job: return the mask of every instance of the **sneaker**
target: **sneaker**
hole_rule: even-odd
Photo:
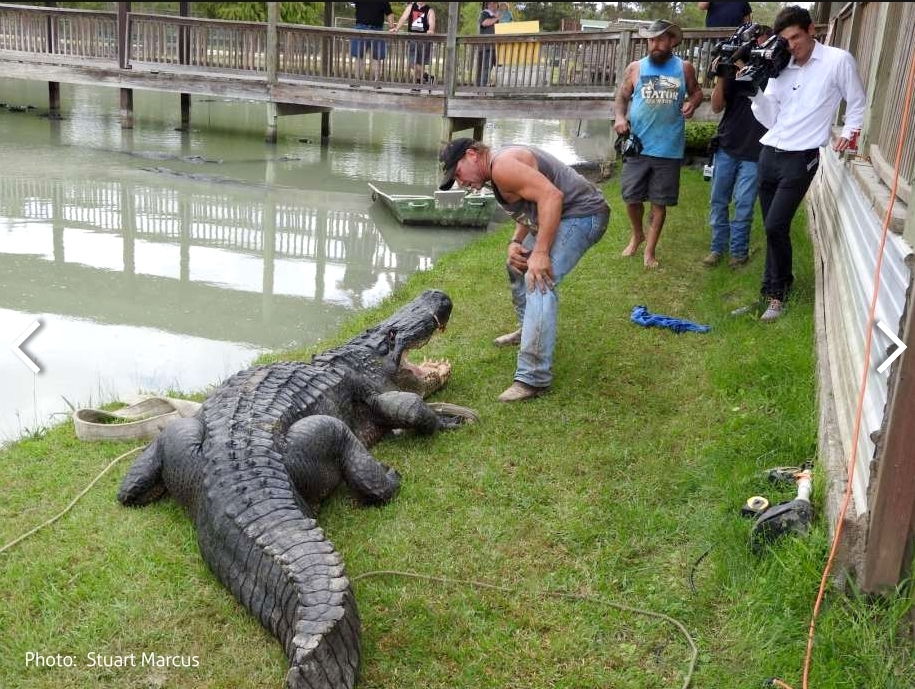
[[[720,262],[722,258],[722,254],[715,251],[711,251],[706,257],[701,260],[703,264],[708,267],[712,267],[717,266]]]
[[[514,346],[520,344],[522,331],[520,329],[497,337],[493,340],[493,344],[498,347]]]
[[[743,266],[747,264],[750,256],[732,256],[729,260],[728,267],[734,269]]]
[[[522,401],[535,398],[548,391],[549,387],[537,387],[529,385],[520,381],[514,381],[511,386],[498,396],[498,401],[503,402],[511,402]]]
[[[770,322],[775,320],[782,316],[784,309],[784,302],[774,298],[769,298],[768,306],[764,313],[760,317],[760,321],[766,322]]]

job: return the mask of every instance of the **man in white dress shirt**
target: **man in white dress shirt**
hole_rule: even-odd
[[[760,319],[765,322],[775,321],[783,314],[785,300],[793,282],[790,228],[792,219],[818,170],[819,148],[829,143],[833,121],[841,100],[847,104],[841,136],[833,144],[833,150],[841,152],[847,149],[854,132],[861,129],[866,97],[854,57],[845,50],[824,45],[815,40],[815,30],[808,10],[799,6],[789,6],[780,11],[773,24],[774,33],[785,40],[791,57],[786,67],[774,78],[770,78],[764,92],[751,98],[753,115],[769,130],[760,140],[763,145],[758,164],[758,192],[767,239],[767,249],[761,295],[769,304]]]

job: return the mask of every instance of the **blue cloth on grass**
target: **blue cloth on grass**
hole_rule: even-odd
[[[677,333],[688,331],[704,333],[710,331],[712,327],[705,325],[697,324],[687,320],[668,316],[650,313],[644,306],[634,306],[630,317],[632,321],[640,325],[648,327],[665,327],[673,330]]]

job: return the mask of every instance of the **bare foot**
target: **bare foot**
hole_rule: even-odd
[[[646,255],[644,259],[644,263],[645,267],[650,269],[659,268],[660,264],[655,257],[649,257]]]
[[[626,247],[622,252],[622,256],[626,257],[630,257],[634,255],[637,251],[639,246],[644,242],[644,237],[639,238],[633,237],[629,243]]]

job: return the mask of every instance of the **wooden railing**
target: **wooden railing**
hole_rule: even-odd
[[[104,12],[5,5],[0,7],[0,49],[28,53],[42,53],[81,58],[117,59],[118,36],[115,13]]]
[[[885,26],[878,31],[882,3],[852,3],[836,17],[833,44],[850,51],[857,58],[860,76],[866,86],[873,84],[874,103],[870,103],[871,111],[870,121],[862,133],[861,150],[866,151],[877,173],[890,189],[897,183],[897,194],[907,205],[913,202],[912,185],[915,178],[915,136],[911,135],[912,123],[901,146],[898,181],[894,167],[900,133],[903,128],[903,114],[906,95],[905,85],[912,55],[915,50],[915,8],[907,4],[889,4]],[[877,35],[885,39],[882,46],[874,46]],[[880,72],[881,62],[886,66]]]
[[[378,85],[385,87],[413,86],[411,50],[417,43],[430,45],[429,73],[435,77],[432,93],[451,95],[482,90],[493,95],[580,93],[610,93],[627,63],[644,55],[646,43],[633,30],[488,36],[457,36],[452,83],[445,83],[447,37],[441,34],[424,36],[285,24],[277,26],[277,71],[280,78],[336,83],[358,81],[350,48],[354,41],[376,40],[384,43],[386,51]],[[237,72],[252,77],[265,78],[268,34],[267,24],[133,13],[127,13],[127,62],[136,68],[144,64]],[[0,4],[0,50],[50,58],[118,61],[119,40],[116,13]],[[678,53],[685,58],[699,59],[701,47],[730,34],[729,30],[686,29]],[[483,75],[490,54],[495,55],[495,67]]]

